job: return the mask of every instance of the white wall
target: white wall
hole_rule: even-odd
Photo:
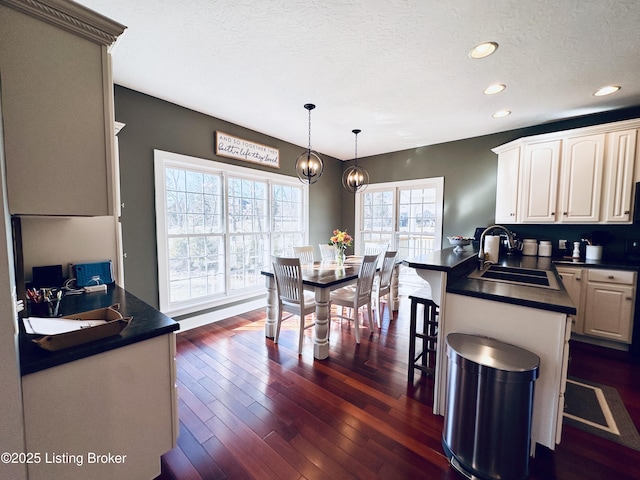
[[[30,281],[32,277],[32,267],[61,264],[63,268],[63,275],[68,276],[68,263],[79,263],[95,261],[113,260],[114,272],[117,279],[116,244],[116,222],[115,217],[23,217],[21,221],[23,242],[24,272],[26,281]],[[155,244],[149,247],[155,249]]]
[[[4,143],[2,135],[2,114],[0,101],[0,386],[0,408],[3,412],[0,416],[0,452],[19,453],[24,452],[25,448],[21,386],[17,340],[17,321],[13,252],[10,219],[8,211],[6,193],[6,181],[4,155]],[[26,479],[26,468],[24,464],[16,464],[0,462],[0,478],[21,480]]]

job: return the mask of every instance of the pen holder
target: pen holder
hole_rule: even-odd
[[[48,302],[30,302],[29,307],[30,316],[37,317],[49,317],[53,316],[52,304]]]

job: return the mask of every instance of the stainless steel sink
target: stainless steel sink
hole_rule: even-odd
[[[545,270],[497,265],[490,265],[487,269],[481,270],[477,270],[468,275],[468,277],[482,280],[519,285],[529,286],[555,290],[559,290],[560,288],[553,272]]]

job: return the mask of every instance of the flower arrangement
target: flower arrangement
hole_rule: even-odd
[[[344,251],[347,247],[352,245],[353,238],[345,231],[341,231],[337,229],[333,231],[333,235],[330,239],[329,244],[335,246],[335,247]]]
[[[343,265],[344,261],[344,253],[347,247],[352,245],[353,239],[347,232],[336,229],[333,231],[333,235],[330,239],[329,244],[334,246],[336,249],[336,256],[337,262],[339,266]]]

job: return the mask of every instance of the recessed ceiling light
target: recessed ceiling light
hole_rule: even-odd
[[[484,58],[495,52],[498,47],[498,44],[494,42],[485,42],[475,46],[469,53],[470,58],[478,59]]]
[[[493,84],[486,88],[483,93],[487,95],[491,95],[499,93],[503,91],[506,87],[506,85],[502,84]]]
[[[619,86],[604,86],[596,91],[593,95],[596,96],[603,96],[611,94],[616,92],[622,88]]]
[[[511,111],[507,110],[501,110],[496,112],[491,116],[494,118],[503,118],[511,114]]]

